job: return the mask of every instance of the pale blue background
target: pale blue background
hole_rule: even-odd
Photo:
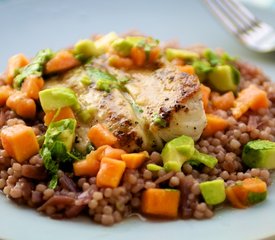
[[[6,59],[13,54],[22,52],[32,57],[36,52],[42,48],[48,47],[56,49],[72,44],[79,39],[86,37],[93,33],[106,33],[113,30],[117,32],[125,32],[131,29],[137,29],[143,32],[154,36],[162,40],[168,40],[172,38],[178,39],[182,44],[203,43],[213,47],[222,47],[234,54],[242,56],[246,59],[260,59],[260,66],[266,65],[265,67],[270,76],[271,70],[270,60],[275,62],[275,56],[267,54],[263,55],[255,54],[244,48],[234,40],[228,32],[225,32],[215,18],[211,16],[203,3],[203,0],[157,0],[153,1],[145,0],[117,0],[113,1],[91,0],[44,0],[0,0],[0,70],[6,66]],[[270,23],[275,27],[275,11],[267,15],[265,9],[257,9],[257,16]]]
[[[198,43],[203,43],[212,47],[222,47],[232,54],[240,56],[246,60],[261,66],[269,76],[275,76],[275,54],[257,54],[245,48],[234,39],[229,33],[225,31],[200,0],[158,0],[154,1],[144,0],[133,1],[129,0],[102,1],[74,0],[0,0],[0,72],[4,70],[8,57],[21,51],[31,58],[39,49],[49,47],[55,50],[72,44],[79,39],[87,37],[94,33],[107,33],[112,30],[121,33],[132,29],[136,29],[163,40],[178,39],[183,45]],[[193,220],[187,221],[176,221],[142,222],[135,218],[109,228],[99,226],[91,223],[88,218],[64,221],[56,221],[40,215],[34,211],[14,205],[0,194],[0,239],[21,240],[44,240],[53,239],[80,240],[84,239],[109,240],[136,240],[193,239],[214,240],[219,239],[252,240],[270,236],[275,234],[275,186],[271,186],[270,193],[267,201],[247,210],[234,210],[230,209],[217,212],[216,216],[212,220],[200,221]],[[275,12],[254,8],[253,12],[259,17],[275,26]]]

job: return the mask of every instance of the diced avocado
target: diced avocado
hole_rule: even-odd
[[[100,55],[106,52],[108,48],[114,40],[118,38],[117,34],[115,32],[111,32],[103,36],[97,40],[95,41],[95,45],[97,53],[97,55]]]
[[[78,106],[78,101],[74,91],[68,88],[62,87],[57,87],[55,88],[51,88],[43,90],[39,92],[39,97],[42,108],[44,111],[48,111],[58,109],[60,108],[69,106],[76,107]]]
[[[87,123],[92,119],[95,114],[96,110],[95,108],[91,108],[83,110],[82,110],[77,114],[81,121],[85,123]]]
[[[244,146],[242,154],[242,161],[248,166],[252,168],[258,168],[275,169],[275,142],[273,142],[266,140],[255,140],[249,142]]]
[[[174,171],[180,171],[181,167],[185,161],[189,160],[195,151],[194,142],[192,138],[188,136],[182,135],[183,136],[174,139],[168,142],[164,147],[161,153],[164,165],[167,169],[172,167]],[[167,163],[169,162],[174,162],[172,163]]]
[[[201,163],[209,167],[210,168],[214,168],[218,161],[215,157],[212,156],[207,154],[201,153],[198,151],[196,149],[190,160],[191,161],[196,161]]]
[[[169,161],[165,163],[164,164],[164,169],[166,172],[175,171],[177,172],[181,170],[181,165],[179,165],[179,163],[175,161]]]
[[[208,181],[206,181],[199,184],[202,195],[206,203],[210,205],[214,205],[222,203],[225,199],[226,197],[225,190],[224,181],[220,179],[216,179],[218,180]]]
[[[88,39],[84,39],[86,40],[81,40],[76,43],[74,47],[74,54],[78,56],[83,59],[87,59],[93,56],[97,56],[98,53],[97,52],[95,44],[92,40]]]
[[[212,71],[208,73],[208,81],[209,85],[217,91],[221,92],[225,92],[230,91],[236,92],[239,83],[240,75],[238,71],[232,66],[228,65],[221,65],[213,68]]]
[[[133,43],[130,43],[132,42],[125,40],[127,39],[119,38],[115,40],[114,40],[111,46],[112,46],[113,49],[120,55],[124,57],[126,57],[130,55],[132,47],[133,47]]]
[[[199,54],[195,52],[187,50],[181,49],[167,48],[165,53],[166,55],[167,60],[170,61],[176,58],[178,58],[186,60],[194,60],[199,58]]]
[[[267,191],[265,192],[249,192],[248,195],[248,203],[251,204],[255,204],[265,200],[267,196]]]
[[[149,163],[150,164],[146,164],[148,165],[146,166],[148,170],[153,171],[158,171],[164,169],[163,167],[155,164]]]
[[[126,37],[126,41],[130,42],[133,46],[135,46],[139,44],[140,43],[144,42],[144,43],[146,42],[146,38],[142,36],[128,36],[130,37]]]

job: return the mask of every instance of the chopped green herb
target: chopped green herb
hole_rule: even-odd
[[[45,167],[48,171],[51,174],[52,178],[49,184],[49,188],[55,188],[57,184],[57,174],[60,164],[66,162],[71,162],[72,160],[77,158],[71,153],[72,145],[75,139],[75,135],[76,121],[75,119],[66,119],[56,122],[52,122],[49,126],[46,132],[44,142],[40,151]]]
[[[109,92],[112,90],[110,89],[117,88],[122,89],[124,84],[129,80],[125,78],[123,78],[119,80],[112,75],[108,73],[95,68],[90,67],[86,67],[86,71],[92,82],[94,82],[97,90],[99,90]]]
[[[209,62],[208,62],[204,60],[195,60],[192,65],[194,68],[196,73],[199,78],[200,82],[202,82],[207,78],[207,74],[212,70],[212,68]]]
[[[215,53],[209,49],[207,49],[206,51],[205,49],[204,55],[207,60],[208,60],[211,65],[211,66],[215,66],[221,63],[220,61],[220,57]]]
[[[147,37],[147,38],[138,36],[140,37],[128,37],[127,36],[126,41],[130,42],[133,46],[134,47],[143,48],[145,52],[147,59],[149,58],[150,52],[152,49],[153,48],[157,47],[159,43],[159,40],[155,39],[154,39],[151,37]]]
[[[131,105],[133,109],[136,113],[143,113],[143,110],[139,107],[141,106],[139,106],[133,101],[132,100]]]
[[[49,49],[45,49],[40,51],[39,51],[35,57],[33,58],[31,62],[20,70],[18,75],[15,77],[14,82],[14,88],[21,88],[22,84],[26,77],[27,77],[31,75],[42,76],[44,68],[44,66],[54,55],[54,53]]]
[[[232,62],[236,60],[236,57],[233,57],[229,55],[229,54],[225,52],[225,54],[224,52],[221,56],[221,60],[222,64],[226,64]]]

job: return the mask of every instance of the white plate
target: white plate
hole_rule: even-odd
[[[94,33],[106,33],[110,31],[125,32],[132,29],[136,29],[156,37],[162,40],[177,39],[184,45],[198,43],[203,43],[211,47],[221,47],[231,53],[260,66],[270,76],[275,76],[274,64],[275,60],[275,54],[266,54],[262,55],[252,52],[241,45],[227,32],[223,28],[209,12],[202,1],[159,0],[155,1],[140,0],[136,1],[126,0],[106,1],[70,0],[66,1],[10,0],[0,0],[0,70],[4,70],[8,57],[21,51],[31,57],[40,49],[49,47],[55,50],[68,46],[79,39],[87,37]],[[136,218],[132,218],[109,228],[94,224],[87,218],[82,218],[61,221],[53,220],[27,208],[17,206],[3,196],[0,196],[0,239],[21,240],[64,239],[68,240],[85,239],[123,239],[132,240],[148,239],[152,240],[173,239],[235,239],[260,239],[273,236],[275,240],[275,187],[271,186],[267,201],[254,207],[244,210],[228,209],[218,211],[213,219],[201,221],[190,220],[143,222]],[[259,17],[275,25],[274,12],[252,9]]]

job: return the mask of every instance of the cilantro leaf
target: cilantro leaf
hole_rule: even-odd
[[[124,84],[127,83],[128,79],[124,78],[120,79],[118,79],[114,76],[108,73],[98,69],[91,67],[86,67],[86,71],[92,82],[94,82],[97,90],[109,92],[114,88],[124,89],[123,88]]]
[[[40,151],[40,155],[42,156],[43,162],[45,167],[50,174],[52,178],[49,185],[50,188],[55,188],[57,184],[58,179],[57,174],[60,164],[70,162],[77,158],[70,152],[75,138],[76,119],[65,119],[57,122],[54,122],[50,124],[46,132],[44,142]]]
[[[20,88],[25,78],[31,75],[42,76],[42,75],[44,68],[45,63],[51,59],[53,57],[54,53],[49,49],[46,49],[39,51],[35,57],[33,58],[31,62],[20,70],[19,71],[18,75],[15,77],[14,82],[14,88]]]

